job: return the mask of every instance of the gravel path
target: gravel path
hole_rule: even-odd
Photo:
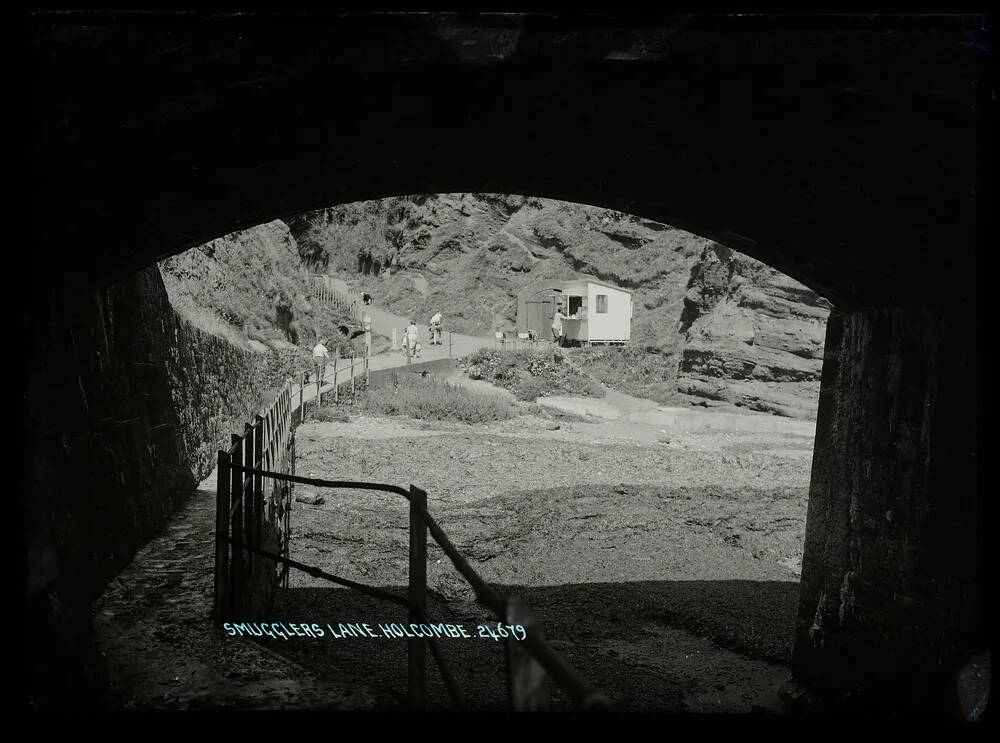
[[[319,679],[297,663],[256,643],[236,640],[213,626],[211,620],[214,560],[215,482],[214,475],[199,488],[171,520],[166,530],[137,554],[128,567],[110,584],[94,606],[94,643],[104,686],[102,703],[110,709],[368,709],[379,703],[378,696],[357,682],[338,683],[336,679]]]

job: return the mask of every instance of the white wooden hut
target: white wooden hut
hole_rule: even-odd
[[[560,310],[564,316],[563,327],[566,340],[590,344],[621,344],[629,341],[631,336],[632,302],[631,292],[603,281],[585,277],[573,280],[548,282],[527,287],[518,294],[517,323],[519,333],[533,331],[540,340],[552,338],[551,326],[555,311]]]

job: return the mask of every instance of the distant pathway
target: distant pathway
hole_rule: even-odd
[[[456,359],[466,356],[483,347],[492,347],[496,340],[491,336],[475,336],[448,332],[445,317],[445,330],[442,334],[442,346],[431,346],[429,324],[417,322],[421,354],[414,361],[428,361],[448,358],[450,341],[450,357]],[[397,344],[401,344],[403,331],[409,324],[410,319],[418,319],[393,313],[374,305],[363,306],[359,316],[366,314],[371,316],[373,334],[379,334],[391,338],[395,327],[397,338]],[[407,366],[406,354],[400,349],[371,356],[368,367],[373,371]],[[327,276],[327,287],[347,300],[355,299],[357,295],[343,280]],[[350,382],[349,360],[339,359],[336,380],[341,385]],[[322,394],[332,391],[335,385],[332,365],[326,372],[321,390]],[[303,396],[305,402],[316,398],[315,379],[311,384],[307,384]],[[299,386],[296,382],[292,387],[293,404],[298,402]],[[363,374],[363,366],[358,365],[354,368],[356,376]]]

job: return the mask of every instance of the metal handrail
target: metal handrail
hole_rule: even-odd
[[[292,567],[314,577],[319,578],[347,587],[360,593],[398,605],[414,612],[421,622],[429,623],[429,617],[421,607],[416,607],[406,598],[378,588],[353,581],[260,548],[255,547],[234,539],[223,532],[216,532],[217,538],[231,546],[244,549],[249,552],[270,559],[283,565],[285,570]],[[452,699],[458,707],[464,709],[466,704],[435,638],[424,636],[426,640]]]
[[[412,501],[410,491],[395,485],[354,481],[338,481],[304,477],[256,469],[233,463],[230,468],[251,475],[272,478],[280,481],[332,488],[371,490],[394,493],[406,499],[417,512],[431,534],[459,572],[474,589],[478,601],[496,614],[501,621],[505,621],[507,604],[476,572],[459,552],[425,507]],[[568,693],[575,703],[584,709],[609,708],[611,704],[607,696],[575,674],[542,639],[527,632],[523,644],[535,659],[556,682]],[[355,589],[368,594],[381,590],[359,584],[354,584]],[[322,578],[345,585],[345,579],[323,573]],[[399,604],[399,597],[387,593],[387,599]],[[219,536],[233,543],[226,534]],[[310,567],[314,574],[323,572]],[[404,605],[414,609],[407,600]]]

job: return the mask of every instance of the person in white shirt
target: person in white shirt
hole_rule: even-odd
[[[430,342],[431,345],[441,345],[441,330],[442,316],[440,312],[436,312],[430,320],[431,337]]]
[[[560,309],[557,309],[553,318],[552,327],[553,341],[562,347],[563,333],[563,324],[562,322],[565,318]]]
[[[331,358],[328,350],[321,340],[318,340],[312,351],[314,365],[316,368],[316,375],[317,379],[320,379],[324,369],[324,364]]]
[[[406,330],[405,339],[408,356],[419,356],[419,334],[418,327],[412,319]]]

